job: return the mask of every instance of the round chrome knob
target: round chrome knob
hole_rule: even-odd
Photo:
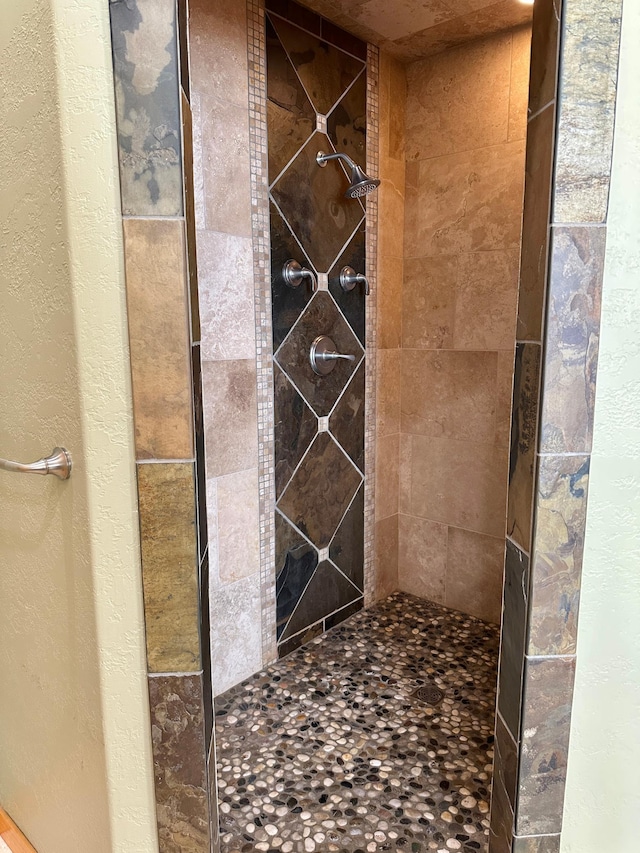
[[[337,353],[335,343],[327,336],[323,335],[316,338],[311,346],[310,355],[310,361],[313,371],[317,374],[323,376],[328,375],[335,367],[338,360],[356,361],[355,355]]]

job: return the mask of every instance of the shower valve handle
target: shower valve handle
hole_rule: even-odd
[[[363,274],[356,273],[354,269],[346,265],[341,271],[340,276],[340,285],[345,292],[350,292],[360,283],[364,283],[365,295],[370,295],[370,286],[367,277]]]
[[[315,274],[310,270],[301,266],[300,263],[293,259],[291,259],[284,264],[282,272],[283,279],[287,285],[293,288],[299,287],[305,279],[310,279],[312,284],[312,290],[317,291],[317,280]]]
[[[356,356],[352,354],[343,354],[337,352],[334,342],[327,336],[321,335],[315,339],[311,347],[310,354],[310,361],[312,369],[317,375],[324,376],[330,373],[335,368],[337,360],[342,360],[353,362],[356,360]]]

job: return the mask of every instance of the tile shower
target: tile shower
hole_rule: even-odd
[[[589,19],[590,0],[571,0],[566,9],[571,36],[559,47],[558,3],[536,0],[528,123],[529,25],[456,45],[443,30],[441,44],[407,66],[290,0],[196,0],[112,2],[137,435],[151,705],[161,850],[441,850],[558,851],[587,477],[592,393],[580,393],[581,340],[592,383],[597,355],[598,291],[604,242],[611,112],[605,80],[615,79],[619,6],[609,0],[584,68],[576,71],[576,44]],[[581,168],[567,164],[568,136],[555,139],[557,51],[578,88],[565,87],[559,121],[570,127],[585,79],[600,80],[592,129],[601,158],[571,149]],[[318,167],[317,151],[343,151],[382,182],[378,192],[362,201],[344,199],[349,175],[337,161]],[[320,333],[329,336],[345,359],[326,377],[312,371],[308,351]],[[368,276],[373,295],[341,289],[339,274],[345,265]],[[558,188],[553,233],[551,277],[547,283],[548,186]],[[568,362],[550,360],[540,398],[540,352],[544,334]],[[284,282],[283,266],[293,259],[315,274],[294,289]],[[442,703],[424,706],[413,693],[426,683],[442,689]],[[503,616],[495,758],[493,716],[501,609]],[[521,276],[518,269],[527,129],[527,180]],[[171,322],[172,349],[147,357]],[[149,312],[144,270],[163,299]],[[555,600],[570,603],[565,627],[556,626]],[[190,316],[192,361],[184,363],[184,324]],[[535,721],[534,742],[521,742],[522,720]],[[563,407],[582,400],[574,422],[563,422]],[[554,312],[543,321],[544,291],[550,286]],[[493,758],[496,764],[491,823],[488,816]],[[559,512],[566,522],[566,537],[549,520]],[[309,2],[329,15],[333,3]]]

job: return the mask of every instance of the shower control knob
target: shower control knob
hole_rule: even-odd
[[[313,290],[317,291],[317,282],[315,274],[310,270],[301,266],[300,263],[293,259],[286,262],[283,267],[282,274],[284,280],[287,285],[293,288],[299,287],[306,278],[311,281]]]
[[[328,336],[323,335],[316,338],[311,346],[310,355],[310,361],[313,371],[317,374],[322,376],[327,375],[334,369],[338,360],[344,360],[352,362],[356,360],[356,356],[349,354],[341,354],[337,352],[335,344]]]
[[[365,275],[356,273],[354,269],[346,265],[341,271],[340,276],[340,285],[345,292],[350,292],[360,283],[364,284],[365,292],[367,296],[370,294],[370,288],[368,280]]]

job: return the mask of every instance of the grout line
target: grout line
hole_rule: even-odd
[[[154,673],[148,672],[147,674],[148,678],[182,677],[201,676],[205,670],[201,669],[197,671],[183,672],[158,672],[160,673],[152,672]]]
[[[366,68],[366,63],[359,57],[339,47],[327,39],[297,24],[294,24],[286,18],[284,18],[276,12],[269,9],[265,13],[266,15],[278,18],[291,26],[301,30],[306,33],[321,41],[323,41],[332,47],[351,57],[364,65],[365,70]],[[322,20],[328,20],[318,13],[314,13]]]
[[[529,661],[543,660],[576,660],[578,654],[548,655],[530,655],[525,653],[525,659]]]
[[[556,101],[555,97],[548,102],[534,113],[527,117],[527,123],[531,122],[538,117],[550,107],[550,106],[555,105]]]
[[[192,464],[197,461],[195,457],[194,458],[178,459],[142,459],[136,460],[136,465],[175,464],[185,464],[187,463]]]

